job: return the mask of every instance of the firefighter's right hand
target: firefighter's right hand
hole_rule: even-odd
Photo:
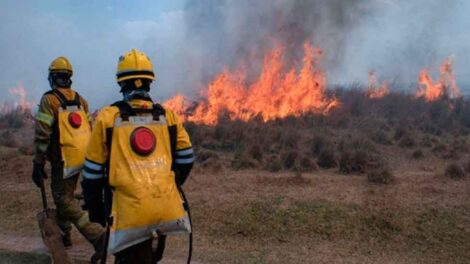
[[[44,169],[45,165],[45,163],[43,163],[33,162],[33,168],[32,179],[36,186],[39,187],[41,186],[41,181],[44,181],[42,180],[47,179],[47,175]]]

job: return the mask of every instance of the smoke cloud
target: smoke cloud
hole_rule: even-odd
[[[38,102],[40,95],[48,89],[47,68],[51,60],[58,56],[64,55],[70,58],[75,70],[73,86],[84,96],[88,98],[92,107],[97,108],[112,102],[120,97],[114,76],[117,59],[122,53],[133,48],[142,49],[153,60],[157,74],[157,81],[153,84],[152,95],[160,100],[171,97],[177,92],[195,96],[220,72],[226,67],[233,68],[241,64],[248,67],[248,76],[256,77],[265,52],[279,44],[285,45],[287,63],[299,63],[303,42],[308,41],[324,50],[324,64],[329,84],[366,83],[368,70],[375,70],[380,80],[397,81],[398,85],[391,89],[406,89],[415,88],[418,74],[421,68],[428,67],[436,78],[438,66],[448,55],[453,57],[458,86],[465,92],[470,84],[470,29],[470,1],[462,0],[347,0],[210,0],[186,1],[176,9],[152,15],[140,16],[141,11],[160,4],[153,1],[135,1],[134,15],[130,18],[114,11],[120,4],[110,0],[78,10],[84,14],[73,18],[58,11],[37,8],[21,1],[5,1],[0,4],[0,88],[3,100],[9,100],[8,90],[16,86],[19,81],[28,91],[28,98]],[[97,13],[93,19],[86,18]]]
[[[418,0],[414,1],[398,0],[352,0],[348,1],[336,0],[291,0],[257,1],[248,0],[230,1],[205,0],[201,1],[187,1],[185,12],[185,20],[187,27],[187,42],[195,45],[191,48],[193,64],[205,66],[194,68],[199,70],[197,82],[205,83],[226,66],[235,66],[243,59],[249,58],[254,73],[266,51],[279,43],[286,47],[286,61],[296,61],[303,50],[301,46],[305,41],[309,41],[324,50],[328,79],[331,84],[347,84],[355,82],[366,83],[368,70],[375,70],[381,79],[387,79],[400,85],[394,89],[408,89],[411,83],[415,84],[420,68],[429,67],[436,76],[439,64],[447,57],[452,56],[455,62],[457,81],[464,90],[470,81],[468,72],[470,57],[470,21],[466,18],[470,10],[470,2],[462,0],[441,1],[437,0]]]

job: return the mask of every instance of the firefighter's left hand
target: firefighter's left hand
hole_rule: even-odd
[[[44,181],[42,180],[47,179],[47,175],[44,169],[45,165],[45,163],[33,162],[33,168],[32,179],[35,184],[38,188],[41,186],[41,181]]]

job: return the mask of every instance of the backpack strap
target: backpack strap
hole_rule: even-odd
[[[80,96],[77,91],[76,93],[75,91],[75,96],[73,100],[68,100],[63,93],[56,89],[53,89],[49,91],[45,94],[51,94],[55,96],[59,101],[61,105],[61,106],[64,110],[67,106],[76,106],[79,108],[81,108]]]
[[[165,110],[162,106],[158,104],[154,104],[152,108],[152,109],[137,108],[133,108],[125,101],[118,101],[114,103],[110,106],[115,106],[119,108],[120,116],[124,121],[128,121],[130,116],[134,116],[140,114],[152,114],[154,120],[159,121],[161,115],[165,116]]]
[[[75,98],[73,100],[76,106],[78,106],[78,108],[81,108],[81,97],[78,92],[75,92]]]
[[[123,119],[121,120],[127,121],[129,120],[129,116],[133,115],[132,107],[126,102],[124,101],[117,101],[110,106],[113,106],[118,107],[120,116]]]

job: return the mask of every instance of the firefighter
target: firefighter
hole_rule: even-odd
[[[90,219],[108,225],[108,252],[115,255],[116,263],[157,263],[162,257],[166,235],[191,233],[190,220],[184,206],[179,187],[184,183],[192,168],[194,157],[192,146],[188,134],[174,112],[154,103],[149,94],[151,84],[155,77],[152,63],[144,53],[134,49],[119,58],[117,70],[117,81],[124,99],[100,110],[96,119],[88,148],[82,175],[82,186],[86,207],[89,211]],[[156,251],[151,251],[154,237],[158,237],[158,246]]]
[[[51,190],[57,213],[56,217],[59,226],[63,232],[62,240],[65,247],[70,247],[72,243],[71,236],[71,222],[99,252],[104,236],[104,228],[98,224],[90,222],[88,213],[82,210],[78,201],[74,195],[80,171],[83,165],[86,148],[91,132],[88,113],[88,105],[84,98],[71,88],[73,71],[70,63],[66,57],[57,57],[50,65],[48,78],[51,89],[42,96],[35,119],[35,155],[33,161],[33,169],[32,180],[39,188],[43,179],[47,178],[44,168],[47,160],[51,163]]]

